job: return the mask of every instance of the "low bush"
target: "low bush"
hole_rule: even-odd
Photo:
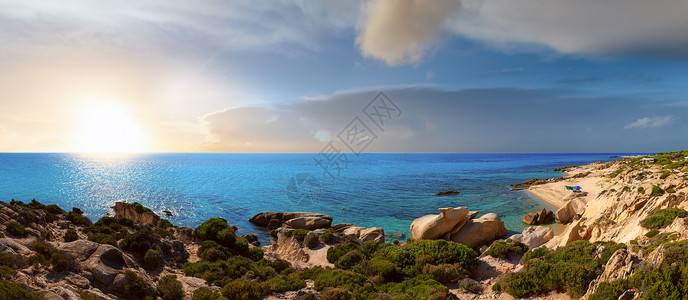
[[[142,258],[149,249],[157,249],[158,245],[160,241],[160,237],[156,235],[149,230],[143,230],[131,234],[127,234],[119,243],[119,247],[124,250],[129,251],[138,255]]]
[[[264,253],[261,248],[256,247],[252,247],[254,248],[250,248],[248,252],[248,257],[254,261],[258,261],[264,258]]]
[[[495,241],[485,253],[485,254],[496,258],[505,257],[517,256],[521,257],[525,253],[528,251],[528,246],[520,242],[509,239],[505,241]]]
[[[504,291],[515,297],[526,297],[543,293],[553,290],[563,290],[571,297],[579,298],[586,292],[590,282],[599,275],[603,267],[614,252],[619,249],[625,248],[625,244],[618,244],[611,242],[602,242],[590,243],[586,241],[577,241],[557,250],[552,250],[542,247],[526,253],[521,261],[524,266],[523,270],[517,273],[509,272],[499,278],[493,289]]]
[[[6,229],[8,233],[14,236],[19,237],[25,237],[28,233],[28,231],[19,223],[15,221],[11,221],[7,223],[6,224]]]
[[[325,232],[321,237],[321,241],[326,244],[332,244],[335,242],[336,238],[335,234],[334,234],[330,232]]]
[[[594,293],[590,295],[589,300],[614,300],[618,299],[620,295],[628,289],[628,283],[626,279],[621,279],[611,282],[604,281],[600,283]]]
[[[644,188],[642,187],[638,187],[637,192],[640,194],[644,194],[645,192]]]
[[[35,292],[31,292],[26,289],[22,286],[18,284],[4,280],[0,280],[0,293],[3,299],[37,300],[44,299],[43,293]]]
[[[111,236],[113,235],[100,233],[98,234],[96,234],[91,240],[94,242],[101,244],[106,244],[115,245],[115,239]]]
[[[150,209],[137,202],[135,202],[131,204],[131,207],[138,213],[152,212]]]
[[[665,192],[661,187],[657,186],[653,186],[652,190],[650,194],[651,199],[653,197],[655,197],[662,196]]]
[[[441,283],[447,283],[461,279],[465,278],[469,273],[458,264],[450,264],[432,265],[428,264],[423,267],[423,274],[429,278]]]
[[[92,224],[92,222],[86,217],[73,211],[66,214],[65,218],[71,222],[75,225],[83,225],[87,226]]]
[[[655,229],[654,229],[650,231],[645,234],[646,237],[651,238],[655,236],[659,233],[659,230]]]
[[[313,249],[317,247],[320,243],[320,240],[318,236],[314,234],[307,234],[305,238],[304,239],[304,243],[309,249]]]
[[[337,287],[333,288],[329,288],[324,291],[321,296],[321,300],[348,300],[355,299],[351,292],[345,289],[341,288],[335,288]]]
[[[168,275],[163,277],[158,281],[157,288],[158,293],[162,299],[167,300],[182,300],[185,296],[185,294],[181,282],[177,280],[177,275]]]
[[[299,241],[299,242],[303,242],[305,238],[308,234],[311,231],[304,229],[296,229],[288,231],[284,234],[288,237],[292,237]]]
[[[65,242],[71,242],[77,240],[78,240],[78,235],[76,231],[70,229],[66,231],[63,238]]]
[[[467,278],[458,281],[458,287],[463,290],[467,292],[475,294],[479,294],[482,293],[483,289],[481,285],[477,282],[471,279]]]
[[[196,228],[193,232],[194,236],[201,241],[209,240],[218,241],[218,235],[221,231],[226,229],[229,230],[230,228],[226,220],[219,218],[210,218]],[[224,232],[223,235],[227,235]]]
[[[147,297],[148,293],[146,290],[146,286],[144,280],[134,272],[128,269],[125,273],[125,283],[123,287],[123,294],[126,298],[133,299],[143,299]]]
[[[59,272],[68,271],[73,272],[77,272],[79,269],[79,265],[75,257],[70,254],[66,252],[61,251],[57,251],[52,254],[50,258],[50,262],[52,266],[54,271]]]
[[[360,251],[356,250],[352,250],[344,255],[334,263],[335,267],[342,269],[348,269],[352,268],[357,265],[362,261],[363,261],[365,257]]]
[[[145,252],[145,254],[143,258],[143,267],[147,269],[148,270],[153,270],[157,268],[163,264],[164,260],[162,253],[160,251],[152,249],[150,249]]]
[[[353,250],[357,249],[357,246],[352,243],[344,243],[346,244],[341,244],[335,245],[335,246],[328,249],[326,259],[327,257],[328,262],[333,263],[335,263],[340,257]]]
[[[223,300],[227,299],[226,297],[222,296],[220,292],[216,291],[213,291],[206,287],[201,287],[193,292],[192,299],[193,300]]]
[[[688,216],[688,212],[682,209],[674,208],[667,208],[658,210],[652,213],[648,217],[641,221],[641,225],[646,228],[651,229],[656,229],[663,228],[671,224],[676,217],[684,218]]]
[[[61,214],[65,213],[65,211],[61,209],[58,205],[52,204],[45,206],[46,213],[47,212],[51,214]]]

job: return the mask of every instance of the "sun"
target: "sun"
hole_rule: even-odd
[[[79,107],[77,117],[77,132],[75,140],[75,148],[76,152],[98,153],[126,153],[145,152],[148,150],[147,145],[147,140],[140,125],[132,116],[125,106],[119,102],[107,99],[91,99],[83,105]]]

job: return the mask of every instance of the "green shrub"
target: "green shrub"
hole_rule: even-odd
[[[127,234],[119,243],[119,247],[127,251],[133,252],[141,257],[150,249],[156,249],[160,239],[157,235],[155,235],[149,230],[143,230],[131,234]]]
[[[319,291],[324,291],[328,288],[341,288],[349,291],[357,298],[371,298],[370,296],[375,293],[375,289],[369,279],[365,275],[345,270],[335,270],[329,269],[317,276],[314,282],[314,288]]]
[[[332,244],[335,242],[336,238],[335,234],[334,234],[330,232],[325,232],[321,237],[321,241],[326,244]]]
[[[654,212],[649,216],[645,219],[641,221],[641,225],[646,228],[650,229],[654,229],[663,228],[671,224],[676,217],[684,218],[688,216],[688,212],[682,209],[672,208],[668,208],[664,209],[661,209]]]
[[[645,191],[643,187],[638,187],[637,192],[640,194],[644,194]]]
[[[45,210],[49,213],[54,214],[63,214],[65,211],[61,209],[58,205],[52,204],[50,205],[45,206]]]
[[[301,299],[302,300],[316,300],[317,298],[314,293],[308,293],[304,295]]]
[[[479,294],[482,293],[483,289],[481,285],[477,282],[471,279],[466,278],[458,281],[458,287],[463,290],[467,292],[475,294]]]
[[[432,259],[433,264],[450,264],[459,263],[463,268],[471,266],[477,263],[477,253],[464,245],[446,241],[444,240],[434,240],[432,241],[415,241],[405,246],[413,257],[417,258],[421,255],[429,255]]]
[[[264,253],[261,249],[257,247],[252,247],[254,248],[250,248],[248,252],[248,257],[252,259],[254,261],[258,261],[264,258]]]
[[[226,300],[227,298],[223,296],[217,291],[213,291],[206,287],[202,287],[194,291],[192,298],[192,300]]]
[[[251,264],[249,260],[239,257],[232,257],[224,261],[208,262],[185,263],[183,267],[183,272],[188,276],[202,278],[219,286],[223,286],[232,279],[240,278],[243,275],[250,271],[257,273],[261,273],[255,265]]]
[[[314,249],[315,248],[320,244],[320,240],[318,236],[314,234],[307,234],[304,240],[304,244],[310,249]]]
[[[361,252],[357,250],[352,250],[344,255],[338,260],[334,263],[335,267],[342,269],[349,269],[357,265],[365,258]]]
[[[604,281],[600,283],[595,291],[588,299],[591,300],[614,300],[618,299],[620,295],[628,289],[628,284],[626,279],[621,279],[611,282]]]
[[[28,231],[19,223],[15,221],[11,221],[6,224],[6,228],[7,232],[14,236],[19,237],[25,237],[28,233]]]
[[[78,235],[76,231],[69,229],[71,230],[67,230],[64,235],[64,241],[67,242],[71,242],[77,240],[78,240]]]
[[[485,253],[485,254],[496,258],[514,256],[521,256],[528,251],[528,246],[520,242],[509,239],[505,241],[495,241]]]
[[[157,288],[158,293],[162,299],[167,300],[182,300],[185,295],[181,282],[177,280],[177,275],[168,275],[163,277],[158,281]]]
[[[305,238],[308,234],[310,232],[309,230],[301,229],[294,229],[296,230],[291,230],[286,232],[285,235],[288,237],[292,237],[299,241],[299,242],[303,242]]]
[[[87,218],[73,211],[66,214],[65,218],[74,224],[75,225],[85,225],[87,226],[92,224],[92,222]]]
[[[142,299],[148,296],[145,283],[143,279],[134,272],[128,269],[125,273],[125,282],[123,289],[123,293],[127,298],[132,299]]]
[[[115,240],[113,239],[112,235],[99,233],[93,237],[92,241],[101,244],[108,244],[113,245],[115,244]]]
[[[31,292],[27,290],[22,286],[15,283],[4,280],[0,280],[0,293],[3,299],[9,299],[34,300],[39,300],[44,298],[42,293],[35,292]]]
[[[226,229],[231,231],[231,230],[226,220],[219,218],[210,218],[202,224],[195,229],[194,228],[193,234],[196,238],[202,241],[208,240],[219,241],[218,235],[221,231]],[[227,238],[226,233],[223,233],[223,238]]]
[[[131,204],[131,207],[138,213],[152,212],[150,209],[137,202],[135,202]]]
[[[157,250],[152,249],[148,249],[145,253],[143,260],[143,265],[145,269],[151,270],[155,269],[161,265],[163,264],[163,256],[161,252]]]
[[[504,291],[515,297],[526,297],[543,293],[553,290],[564,290],[570,297],[578,298],[585,294],[590,282],[599,275],[607,261],[616,250],[625,248],[625,244],[618,244],[611,242],[604,242],[590,243],[586,241],[577,241],[556,250],[552,250],[542,247],[526,253],[521,261],[524,266],[523,270],[517,273],[509,272],[499,278],[493,289]],[[598,249],[603,250],[598,255]]]
[[[352,250],[358,249],[357,248],[357,246],[352,243],[344,243],[346,244],[341,244],[335,245],[335,246],[328,249],[326,259],[327,257],[328,262],[333,263],[340,259],[339,258]]]
[[[347,290],[342,288],[338,288],[334,287],[335,288],[329,288],[322,293],[321,298],[321,300],[348,300],[355,299],[351,292]]]
[[[442,264],[440,265],[425,265],[422,272],[429,278],[442,283],[448,283],[460,279],[465,278],[469,273],[458,264]]]
[[[660,177],[660,179],[666,179],[670,174],[671,176],[671,171],[667,170],[661,170],[657,172],[655,172],[661,174]]]
[[[653,186],[652,191],[651,190],[650,197],[655,197],[661,196],[666,192],[658,186]]]
[[[255,300],[261,299],[267,292],[265,285],[259,284],[255,284],[245,279],[236,279],[226,284],[221,290],[223,296],[231,300],[240,300],[244,299]]]
[[[659,230],[655,229],[650,231],[645,234],[646,237],[651,238],[655,236],[659,233]]]
[[[50,258],[50,262],[52,266],[54,271],[58,272],[69,271],[75,272],[79,270],[79,265],[75,258],[70,254],[66,252],[61,251],[57,251],[52,254]]]
[[[438,294],[443,294],[448,298],[448,291],[447,287],[434,280],[422,280],[417,278],[405,279],[400,283],[388,283],[378,288],[378,290],[391,294],[400,295],[407,295],[414,299],[426,299],[438,297]]]
[[[202,242],[198,252],[198,256],[207,261],[212,261],[225,260],[231,256],[231,254],[228,248],[224,246],[220,245],[216,242],[211,240],[207,240]]]
[[[670,193],[674,193],[676,192],[675,189],[670,187],[671,188],[667,188],[666,191],[666,192],[672,194]]]

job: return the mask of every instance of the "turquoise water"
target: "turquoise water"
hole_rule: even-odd
[[[386,232],[402,232],[408,237],[409,226],[414,219],[423,215],[438,213],[436,208],[463,206],[485,213],[497,213],[505,222],[507,228],[512,234],[525,228],[521,221],[523,214],[545,207],[554,209],[525,191],[508,191],[509,185],[533,178],[557,177],[563,174],[552,170],[557,167],[612,160],[610,153],[596,154],[364,154],[349,157],[348,162],[333,179],[323,174],[323,169],[315,163],[316,154],[148,154],[132,155],[36,154],[2,153],[0,157],[0,201],[13,199],[27,201],[34,199],[47,204],[55,203],[66,209],[79,206],[94,221],[103,216],[116,201],[140,202],[162,215],[163,210],[170,210],[174,216],[168,219],[177,225],[194,227],[211,217],[223,217],[240,228],[240,234],[257,233],[266,242],[268,234],[246,221],[254,214],[265,211],[312,211],[332,215],[335,223],[350,223],[367,227],[383,227]],[[458,190],[460,195],[434,196],[435,191]],[[312,180],[298,186],[293,185],[308,177]]]

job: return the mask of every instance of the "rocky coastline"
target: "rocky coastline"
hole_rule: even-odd
[[[654,163],[643,163],[640,157],[561,168],[568,175],[554,179],[534,179],[515,186],[543,197],[545,201],[558,203],[556,212],[540,209],[524,216],[524,223],[532,225],[519,234],[508,236],[504,223],[496,214],[482,214],[466,207],[440,208],[438,214],[421,216],[410,225],[411,239],[386,243],[383,228],[333,223],[333,217],[315,212],[263,212],[250,217],[250,222],[269,231],[273,238],[272,245],[261,245],[255,235],[240,235],[240,230],[222,218],[212,218],[195,228],[178,227],[138,203],[116,203],[113,207],[114,217],[105,216],[95,222],[84,217],[78,207],[69,210],[35,201],[0,203],[0,299],[404,299],[655,299],[660,295],[687,296],[688,288],[679,283],[688,280],[679,270],[688,269],[688,203],[685,196],[688,191],[688,152],[657,154]],[[572,184],[580,185],[587,194],[570,192],[562,187]],[[677,276],[657,277],[668,272]],[[557,231],[552,230],[551,223],[557,223]]]

